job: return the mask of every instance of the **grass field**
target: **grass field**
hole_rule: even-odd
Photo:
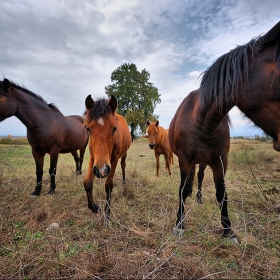
[[[232,140],[226,177],[226,183],[229,202],[229,214],[233,228],[238,236],[239,244],[234,244],[221,237],[221,230],[219,206],[216,200],[211,171],[208,166],[203,184],[203,205],[197,205],[195,198],[197,180],[195,179],[193,196],[186,201],[187,216],[185,222],[186,231],[182,237],[177,237],[172,234],[178,204],[179,170],[177,158],[175,156],[175,165],[171,166],[172,178],[166,173],[162,156],[158,179],[156,175],[154,152],[149,149],[147,139],[139,139],[134,142],[129,151],[127,161],[127,187],[122,186],[120,166],[117,170],[111,205],[111,222],[105,227],[103,213],[93,214],[87,207],[87,202],[83,184],[83,177],[87,168],[88,150],[85,157],[82,176],[75,175],[75,165],[71,155],[60,155],[56,179],[57,185],[56,195],[46,196],[49,186],[49,157],[46,155],[43,182],[43,189],[39,198],[33,199],[29,196],[36,186],[35,167],[30,146],[13,143],[0,145],[0,189],[1,193],[0,212],[0,278],[11,279],[70,279],[179,279],[215,279],[219,278],[236,279],[280,279],[280,190],[279,186],[280,154],[274,151],[271,143],[263,143],[251,140]],[[94,189],[94,197],[104,207],[105,201],[104,180],[96,179]],[[51,223],[58,223],[58,228],[50,228]]]

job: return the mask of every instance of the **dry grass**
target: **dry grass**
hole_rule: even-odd
[[[49,160],[46,156],[42,195],[38,198],[32,200],[30,195],[35,186],[35,165],[28,145],[0,145],[0,189],[1,193],[0,214],[0,277],[8,279],[29,279],[33,278],[48,279],[110,279],[114,278],[131,279],[215,279],[219,278],[252,279],[278,279],[280,274],[279,233],[280,206],[279,193],[279,155],[272,150],[271,144],[249,141],[232,142],[226,179],[229,202],[229,214],[235,231],[241,244],[234,245],[221,237],[220,212],[216,201],[211,171],[208,166],[203,184],[203,205],[199,206],[195,201],[195,195],[186,202],[187,215],[185,223],[186,231],[181,238],[174,236],[172,230],[175,220],[178,203],[179,169],[176,157],[174,166],[171,166],[172,178],[165,172],[163,158],[161,158],[160,177],[156,178],[155,158],[145,138],[134,142],[129,152],[127,163],[127,187],[122,187],[120,167],[116,173],[111,208],[111,221],[107,227],[104,223],[103,213],[93,214],[87,208],[86,196],[83,187],[83,176],[77,176],[74,171],[74,162],[70,155],[61,155],[59,159],[57,178],[57,193],[53,196],[47,196],[49,177],[47,173]],[[104,188],[104,180],[96,180],[94,190],[95,197],[99,204],[104,206],[105,195]],[[87,153],[82,173],[86,172],[88,157]],[[59,223],[59,228],[48,229],[52,223]]]

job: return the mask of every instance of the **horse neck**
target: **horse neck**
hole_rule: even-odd
[[[203,107],[201,106],[199,107],[197,113],[196,130],[203,134],[204,135],[212,135],[227,115],[230,110],[234,105],[233,103],[227,104],[228,105],[219,106],[215,100],[213,100],[206,103],[205,103]]]
[[[160,141],[164,141],[162,140],[167,136],[167,132],[166,131],[163,127],[159,126],[158,127],[159,130],[158,137]]]
[[[14,89],[14,96],[16,96],[17,107],[17,111],[14,115],[29,129],[29,128],[33,128],[40,127],[41,122],[42,124],[42,119],[44,118],[46,109],[47,109],[47,105],[42,102],[43,101],[38,100],[34,97],[33,96],[16,89]],[[38,115],[38,111],[40,112]]]

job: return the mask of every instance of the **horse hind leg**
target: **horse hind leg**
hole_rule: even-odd
[[[83,159],[82,159],[78,156],[78,152],[76,151],[75,151],[71,152],[71,153],[74,158],[76,165],[76,174],[78,174],[78,175],[82,174],[81,166],[82,166]]]
[[[202,199],[202,182],[204,178],[204,173],[206,166],[207,165],[204,165],[200,164],[199,166],[199,170],[197,174],[198,182],[198,191],[196,195],[197,201],[199,204],[203,204]]]
[[[57,149],[54,149],[54,150],[50,152],[50,166],[49,173],[51,181],[50,186],[48,193],[50,195],[55,193],[56,185],[55,179],[57,170],[57,165],[58,157],[59,153]]]
[[[80,149],[79,165],[79,168],[76,168],[76,173],[79,175],[83,174],[82,173],[82,167],[84,156],[88,142],[88,140],[87,140],[85,145]]]
[[[123,181],[122,179],[124,185],[126,185],[126,175],[125,171],[126,167],[126,161],[127,153],[126,153],[122,156],[121,161],[122,177]]]
[[[169,158],[168,154],[166,154],[164,155],[165,159],[165,164],[166,166],[165,167],[169,175],[169,177],[171,177],[170,164],[170,156]]]

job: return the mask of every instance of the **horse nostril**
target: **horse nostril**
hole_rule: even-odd
[[[104,165],[103,167],[99,169],[97,166],[95,166],[93,167],[93,171],[92,171],[95,176],[99,178],[104,178],[108,176],[110,174],[111,170],[110,166],[108,165]]]
[[[101,177],[100,172],[99,174],[99,170],[97,166],[94,166],[92,171],[95,176],[99,178]]]
[[[155,145],[156,144],[149,144],[150,149],[154,149]]]

